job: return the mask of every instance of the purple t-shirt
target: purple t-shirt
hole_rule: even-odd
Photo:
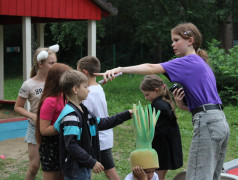
[[[200,56],[193,54],[179,58],[177,58],[172,60],[161,64],[164,69],[169,76],[172,82],[176,82],[181,84],[183,86],[186,98],[190,111],[202,105],[207,104],[222,104],[221,100],[218,94],[216,84],[216,80],[211,68]]]

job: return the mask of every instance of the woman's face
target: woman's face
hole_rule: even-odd
[[[176,34],[172,32],[171,34],[172,44],[173,45],[171,45],[176,56],[182,57],[188,55],[189,48],[192,44],[191,45],[190,39],[185,39],[181,37],[182,36]]]

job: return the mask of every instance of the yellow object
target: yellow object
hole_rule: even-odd
[[[130,157],[131,168],[137,166],[139,166],[143,168],[143,169],[158,168],[159,168],[158,157],[157,153],[154,149],[150,148],[150,149],[145,148],[143,149],[137,149],[131,152]]]
[[[131,169],[135,166],[140,166],[144,169],[157,168],[159,168],[158,157],[157,153],[152,147],[152,142],[154,135],[154,131],[156,123],[160,113],[160,111],[156,112],[154,108],[152,112],[152,108],[151,105],[146,106],[144,110],[139,102],[139,104],[137,107],[134,103],[133,108],[133,115],[134,123],[136,130],[136,150],[132,151],[130,157]]]

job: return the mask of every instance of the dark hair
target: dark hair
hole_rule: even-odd
[[[66,96],[66,97],[72,95],[72,88],[75,86],[79,87],[82,83],[84,83],[88,82],[88,77],[87,79],[86,75],[81,72],[72,69],[72,70],[67,71],[63,73],[61,77],[59,82],[60,88],[62,91]]]
[[[86,56],[82,58],[77,62],[77,70],[84,71],[82,70],[86,70],[88,71],[90,76],[94,76],[93,73],[97,73],[100,72],[101,68],[100,62],[99,59],[93,56]]]
[[[36,49],[33,56],[33,64],[30,75],[30,78],[34,77],[37,73],[38,67],[38,63],[43,63],[41,62],[45,61],[45,59],[40,61],[40,62],[37,61],[37,57],[40,52],[42,51],[46,51],[50,54],[48,55],[52,54],[52,53],[56,55],[56,53],[51,50],[47,48],[40,47]]]
[[[145,75],[140,85],[140,89],[144,91],[155,91],[156,88],[158,88],[161,93],[162,99],[170,104],[174,112],[175,109],[174,104],[174,103],[170,95],[169,89],[168,88],[164,83],[163,81],[159,76],[155,75]]]
[[[193,37],[194,41],[193,46],[196,52],[200,57],[204,59],[204,61],[208,63],[208,56],[206,51],[201,49],[200,49],[202,42],[202,36],[200,32],[196,26],[194,24],[190,23],[181,23],[172,29],[171,32],[181,36],[182,38],[187,39],[191,37]]]
[[[50,69],[47,75],[43,92],[41,98],[39,102],[37,113],[36,128],[36,139],[39,145],[41,142],[40,123],[40,111],[43,101],[48,97],[52,97],[52,96],[56,97],[60,97],[62,92],[60,88],[59,87],[59,81],[61,76],[64,72],[69,70],[72,69],[72,68],[65,64],[61,63],[55,63]]]

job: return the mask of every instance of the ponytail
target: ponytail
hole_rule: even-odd
[[[197,55],[199,55],[203,60],[204,58],[204,61],[208,64],[209,63],[208,59],[208,55],[206,51],[199,48],[196,50]]]
[[[37,72],[37,68],[38,64],[36,63],[34,63],[32,69],[31,68],[30,78],[34,77],[35,75],[36,77]]]

